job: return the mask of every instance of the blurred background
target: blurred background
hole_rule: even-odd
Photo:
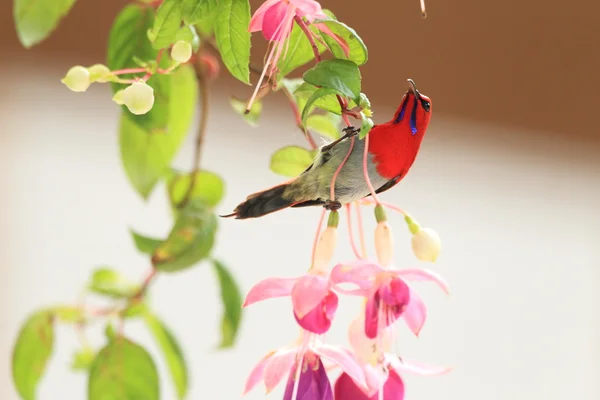
[[[444,246],[438,262],[431,267],[451,282],[450,298],[423,284],[418,287],[429,307],[429,319],[418,340],[403,332],[397,344],[406,359],[451,366],[454,372],[437,378],[406,376],[407,399],[532,400],[573,398],[591,400],[600,399],[600,292],[600,263],[597,256],[600,243],[600,131],[597,117],[600,57],[597,49],[600,3],[587,0],[573,5],[564,2],[478,1],[428,1],[429,18],[421,20],[417,1],[359,3],[325,0],[321,3],[360,34],[369,48],[370,61],[363,69],[363,90],[372,100],[376,122],[388,121],[405,90],[409,76],[433,100],[434,116],[416,164],[402,184],[382,197],[410,211],[424,225],[438,230]],[[11,347],[25,315],[42,306],[74,302],[95,266],[111,266],[138,280],[148,268],[146,258],[138,254],[130,241],[129,228],[159,236],[168,231],[171,221],[163,187],[157,187],[147,204],[130,188],[120,164],[116,131],[119,109],[111,100],[108,86],[95,85],[84,94],[70,92],[58,81],[71,65],[103,62],[110,23],[126,1],[80,1],[50,39],[31,50],[24,50],[16,40],[10,0],[0,1],[0,188],[0,239],[3,244],[0,273],[0,399],[17,399],[9,373]],[[152,305],[180,339],[191,368],[191,399],[240,399],[245,376],[265,352],[293,341],[298,333],[286,300],[273,300],[246,310],[237,347],[231,351],[216,352],[220,307],[214,275],[207,264],[179,274],[158,277],[150,292]],[[271,152],[287,144],[304,144],[279,93],[267,98],[260,128],[250,128],[229,108],[228,96],[248,97],[251,89],[225,77],[212,87],[210,119],[202,166],[225,177],[228,193],[218,212],[227,213],[248,194],[281,180],[267,169]],[[319,209],[297,209],[253,221],[221,220],[216,253],[235,273],[244,292],[260,279],[273,275],[296,276],[307,268]],[[78,341],[73,331],[59,328],[56,350],[38,393],[40,399],[85,399],[86,378],[69,371],[70,357]],[[400,216],[391,217],[395,231],[398,266],[417,265],[410,249],[410,237]],[[347,323],[358,313],[358,302],[344,300],[328,341],[345,343]],[[157,349],[143,327],[132,323],[125,330],[157,355]],[[174,164],[189,169],[193,149],[191,134]],[[175,399],[174,392],[161,365],[163,399]],[[257,35],[252,56],[259,63],[266,48]],[[342,240],[335,259],[352,258],[346,240]],[[251,400],[265,398],[260,388],[246,397]],[[92,339],[102,344],[101,331]],[[281,390],[266,398],[279,399]]]

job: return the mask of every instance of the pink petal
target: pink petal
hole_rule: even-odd
[[[297,360],[298,351],[297,347],[292,349],[286,349],[280,350],[273,354],[267,362],[264,368],[263,377],[267,391],[267,393],[277,386],[277,385],[292,369]]]
[[[299,318],[303,318],[306,314],[310,312],[318,306],[328,294],[330,285],[328,277],[318,275],[308,274],[298,279],[297,283],[294,286],[291,294],[294,311]]]
[[[323,33],[327,35],[336,41],[337,44],[341,47],[343,51],[345,56],[348,57],[349,55],[349,46],[347,42],[342,38],[337,35],[333,32],[324,24],[323,23],[319,23],[314,25],[317,29],[318,29]]]
[[[263,379],[263,375],[265,366],[269,359],[275,352],[272,351],[265,355],[258,364],[254,367],[249,376],[247,380],[245,385],[244,394],[245,394],[252,390],[256,385],[259,382]]]
[[[449,286],[447,282],[438,274],[432,271],[425,269],[402,269],[397,271],[397,275],[407,280],[418,281],[431,281],[435,283],[447,294],[449,294]]]
[[[319,17],[320,18],[325,15],[322,11],[320,3],[316,1],[312,0],[289,0],[290,3],[297,8],[297,12],[296,12],[299,17],[306,17],[309,22],[312,22],[315,18]]]
[[[407,325],[416,336],[418,336],[426,320],[427,310],[425,305],[421,298],[417,295],[415,291],[410,290],[410,299],[402,315]]]
[[[262,27],[262,32],[265,38],[270,41],[282,41],[286,39],[291,31],[292,27],[292,22],[289,17],[290,14],[295,15],[294,9],[284,1],[280,1],[267,10],[264,15]]]
[[[383,270],[378,265],[367,261],[360,260],[358,262],[346,264],[339,264],[334,267],[331,273],[330,278],[331,282],[337,285],[344,283],[356,284],[360,290],[349,291],[336,287],[336,290],[350,294],[365,296],[369,293],[375,281],[377,274]]]
[[[354,382],[350,376],[344,373],[340,375],[336,381],[334,388],[334,398],[337,400],[369,400],[370,397]]]
[[[379,309],[380,303],[379,298],[379,294],[380,293],[376,292],[369,298],[365,306],[365,320],[364,331],[367,337],[372,339],[377,337],[379,325]]]
[[[394,355],[390,354],[386,354],[386,360],[390,365],[392,369],[399,373],[412,373],[417,375],[428,376],[435,376],[444,374],[450,371],[452,369],[448,367],[430,366],[425,364],[417,363],[419,364],[413,362],[409,363],[400,360],[400,358]]]
[[[247,295],[243,306],[245,307],[262,300],[279,297],[289,296],[292,292],[294,286],[298,279],[296,278],[268,278],[253,286]]]
[[[267,0],[256,10],[250,22],[249,27],[249,32],[254,32],[262,30],[263,21],[264,19],[264,15],[268,9],[277,3],[281,2],[283,0]]]
[[[306,330],[313,333],[320,334],[326,333],[329,329],[338,306],[338,297],[334,292],[329,292],[325,298],[311,311],[302,318],[299,318],[296,312],[294,315],[299,325]]]
[[[351,377],[354,382],[358,383],[358,385],[366,388],[366,383],[364,371],[353,354],[340,346],[322,345],[312,350],[318,355],[338,365],[343,371],[345,373]]]
[[[381,386],[381,383],[387,379],[387,376],[380,366],[368,364],[364,366],[364,370],[368,388],[366,392],[369,399],[378,399],[376,396]]]

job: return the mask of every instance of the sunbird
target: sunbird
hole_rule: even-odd
[[[337,210],[343,205],[370,196],[370,191],[365,179],[363,167],[365,141],[355,138],[352,150],[335,181],[334,201],[330,197],[331,181],[337,169],[349,153],[352,137],[359,132],[350,127],[343,130],[345,134],[340,138],[319,148],[312,164],[300,175],[294,179],[271,188],[248,196],[246,200],[237,206],[232,214],[222,216],[240,219],[257,218],[290,207],[323,206],[329,210]],[[375,125],[369,133],[369,142],[367,162],[367,171],[373,187],[378,194],[393,187],[405,177],[415,160],[431,118],[431,99],[418,91],[413,80],[408,79],[409,86],[392,120],[383,124]]]

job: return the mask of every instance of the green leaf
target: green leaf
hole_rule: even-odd
[[[320,88],[313,93],[307,101],[306,105],[302,111],[301,118],[304,124],[313,107],[316,106],[323,105],[320,108],[326,109],[333,108],[333,98],[337,102],[336,96],[340,93],[333,89],[327,88]],[[341,108],[338,102],[338,109],[342,109]]]
[[[74,4],[76,0],[14,0],[13,13],[16,27],[17,35],[21,43],[25,48],[29,48],[37,44],[48,37],[57,27],[61,19],[66,16]]]
[[[198,199],[202,200],[210,207],[216,207],[223,197],[225,190],[225,183],[218,175],[209,171],[200,171],[195,173],[195,184],[189,199]],[[169,181],[167,186],[169,198],[172,206],[176,207],[182,202],[190,186],[192,174],[183,174],[175,173]]]
[[[362,139],[367,136],[371,129],[373,128],[374,124],[371,118],[367,117],[364,112],[361,112],[362,122],[362,124],[360,130],[359,139]]]
[[[223,62],[232,75],[243,83],[250,84],[249,77],[249,64],[250,58],[251,36],[248,30],[250,19],[250,6],[248,0],[220,0],[218,3],[218,10],[215,22],[215,33],[216,43],[220,53]]]
[[[221,325],[222,335],[221,342],[218,348],[227,348],[233,346],[238,332],[242,315],[242,297],[239,288],[232,275],[222,263],[213,259],[213,264],[218,278],[221,291],[221,300],[224,308]]]
[[[279,71],[279,80],[299,67],[304,65],[314,59],[314,52],[310,43],[310,42],[300,27],[294,23],[292,31],[284,46],[287,50],[285,57],[279,60],[277,67]],[[326,50],[325,46],[319,42],[316,42],[320,54]],[[317,28],[311,27],[314,32]]]
[[[85,315],[83,311],[80,307],[70,306],[59,306],[57,307],[53,307],[51,311],[58,320],[63,323],[79,323],[85,321]]]
[[[143,315],[147,312],[148,308],[144,301],[147,301],[148,296],[149,295],[145,293],[144,300],[137,300],[130,301],[127,306],[120,314],[124,318],[133,318],[138,317]]]
[[[230,103],[232,108],[245,119],[248,124],[254,127],[256,127],[258,124],[262,110],[262,101],[254,101],[251,108],[249,113],[246,113],[247,102],[240,100],[236,98],[231,98]]]
[[[88,288],[91,292],[116,298],[125,298],[134,296],[140,289],[140,284],[132,283],[117,272],[108,268],[100,268],[95,270],[92,276],[91,281],[88,286]]]
[[[215,233],[217,228],[217,222],[216,217],[205,203],[200,199],[191,199],[178,215],[174,225],[168,237],[156,250],[152,257],[153,264],[158,270],[168,272],[175,272],[192,266],[208,256],[213,246]]]
[[[326,137],[334,140],[340,137],[339,130],[335,124],[333,119],[326,115],[320,115],[314,114],[307,117],[306,124],[306,128],[314,131]]]
[[[359,98],[361,87],[361,75],[358,67],[354,62],[347,60],[334,59],[322,61],[312,68],[304,73],[303,77],[306,82],[316,86],[333,89],[347,97],[354,99]]]
[[[22,399],[27,400],[32,400],[36,398],[36,389],[40,379],[44,373],[48,361],[53,351],[54,339],[54,333],[53,316],[50,311],[44,310],[31,315],[22,327],[19,333],[13,350],[12,359],[12,370],[13,378],[16,388]]]
[[[126,338],[117,336],[106,345],[98,354],[91,365],[88,384],[88,400],[107,400],[111,399],[130,400],[158,400],[160,395],[158,374],[156,366],[150,354],[142,347]]]
[[[153,49],[147,35],[147,31],[152,28],[154,20],[154,14],[152,8],[132,4],[123,8],[114,21],[109,36],[107,54],[107,65],[112,71],[128,68],[135,68],[140,66],[139,61],[145,62],[156,59],[157,51]],[[114,82],[112,85],[113,92],[116,92],[125,86]],[[152,83],[153,77],[147,82]]]
[[[339,93],[335,91],[329,91],[327,92],[323,91],[315,98],[314,98],[311,104],[311,109],[313,106],[338,115],[341,115],[341,107],[335,95]],[[312,85],[304,82],[294,93],[296,96],[307,101],[313,97],[313,95],[320,89]],[[353,100],[349,100],[348,108],[352,108],[356,106],[356,104]],[[307,112],[306,116],[308,116],[311,110],[310,109],[305,112]],[[302,111],[304,115],[305,105]]]
[[[136,247],[139,252],[146,254],[153,254],[156,249],[161,242],[162,244],[162,240],[144,236],[132,230],[130,230],[133,239]]]
[[[179,399],[184,399],[188,389],[188,373],[184,355],[178,342],[168,328],[154,315],[150,313],[146,313],[144,319],[146,324],[163,353],[165,359]]]
[[[76,371],[85,371],[89,370],[96,356],[96,353],[93,348],[86,347],[74,353],[73,358],[71,364],[71,368]]]
[[[348,56],[343,50],[339,43],[330,36],[325,34],[322,35],[322,36],[330,50],[337,59],[346,59],[352,61],[360,66],[366,63],[368,59],[368,53],[367,48],[363,41],[354,29],[341,22],[334,20],[327,20],[325,21],[315,21],[315,23],[321,23],[328,27],[332,32],[348,45]]]
[[[135,117],[126,112],[121,116],[120,131],[120,139],[121,155],[125,170],[130,181],[134,187],[143,198],[147,199],[156,184],[168,170],[171,162],[186,136],[193,118],[194,111],[197,101],[197,82],[192,66],[186,65],[178,68],[171,76],[167,76],[167,87],[155,88],[155,96],[162,96],[162,101],[155,103],[152,113],[158,106],[167,116],[166,125],[154,124],[145,127],[140,125]]]
[[[186,24],[190,25],[199,24],[206,26],[206,22],[211,21],[214,17],[218,9],[217,0],[183,0],[183,18]],[[212,32],[203,32],[209,34]]]
[[[276,151],[271,157],[270,168],[274,173],[288,177],[296,177],[305,171],[313,162],[314,158],[314,154],[310,151],[304,148],[297,146],[286,146]]]
[[[180,28],[182,20],[182,11],[181,0],[164,0],[157,10],[155,16],[153,26],[147,33],[149,39],[155,49],[161,49],[169,46],[175,42],[176,35]]]

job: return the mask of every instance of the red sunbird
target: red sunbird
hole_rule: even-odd
[[[233,213],[223,217],[234,217],[238,219],[255,218],[290,207],[299,207],[320,205],[332,210],[370,195],[370,191],[365,179],[363,167],[365,140],[354,139],[354,145],[335,182],[335,202],[330,199],[331,180],[336,171],[350,151],[351,137],[358,132],[353,129],[345,129],[345,135],[339,139],[319,148],[312,164],[297,178],[269,189],[250,195],[246,200],[237,206]],[[408,172],[415,160],[431,117],[431,100],[417,90],[414,82],[409,79],[409,89],[405,94],[392,120],[383,124],[375,125],[369,133],[367,169],[370,180],[377,194],[385,191],[396,185]]]

